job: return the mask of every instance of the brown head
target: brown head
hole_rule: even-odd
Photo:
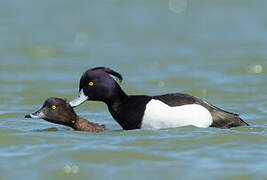
[[[37,111],[33,113],[25,115],[25,118],[32,118],[43,119],[49,122],[50,122],[67,126],[73,127],[74,123],[75,124],[78,117],[71,106],[66,101],[66,100],[59,98],[51,97],[46,100],[41,108]]]

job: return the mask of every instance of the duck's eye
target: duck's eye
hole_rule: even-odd
[[[54,105],[50,107],[53,109],[54,111],[57,107]]]
[[[89,86],[93,86],[95,84],[93,82],[89,82]]]

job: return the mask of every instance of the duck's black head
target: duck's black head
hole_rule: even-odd
[[[77,97],[72,101],[70,103],[71,106],[74,107],[78,106],[88,100],[97,101],[102,101],[107,103],[113,99],[126,94],[123,92],[118,84],[111,76],[112,75],[118,78],[121,83],[122,79],[122,76],[117,72],[109,68],[102,67],[98,67],[96,68],[90,69],[83,73],[83,74],[80,80],[79,91],[79,93]]]
[[[25,114],[25,118],[32,118],[43,119],[49,122],[60,124],[68,126],[72,126],[75,122],[77,118],[77,116],[72,107],[66,101],[66,100],[59,98],[51,97],[46,100],[41,108],[37,111],[33,113],[26,115]]]

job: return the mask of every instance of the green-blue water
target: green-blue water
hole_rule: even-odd
[[[206,0],[165,0],[130,1],[114,0],[71,1],[11,0],[1,0],[0,6],[0,179],[128,179],[267,179],[267,153],[267,38],[267,24],[266,13],[267,1],[263,0],[210,1]],[[53,96],[73,99],[78,91],[79,78],[84,70],[97,66],[107,66],[119,71],[125,79],[121,86],[129,94],[162,94],[170,92],[186,92],[202,98],[224,109],[238,113],[252,126],[225,130],[210,128],[205,129],[189,127],[159,130],[145,130],[121,131],[119,126],[111,117],[103,103],[89,102],[76,108],[77,113],[90,121],[106,124],[111,132],[97,133],[77,132],[65,127],[49,123],[43,120],[32,120],[24,119],[24,114],[37,110],[47,97]]]

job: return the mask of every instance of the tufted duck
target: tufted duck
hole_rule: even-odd
[[[101,67],[90,69],[84,72],[80,80],[79,91],[78,96],[69,104],[73,107],[78,106],[86,101],[103,101],[108,107],[109,111],[115,120],[121,125],[123,129],[127,130],[143,128],[150,128],[154,129],[185,126],[190,125],[198,127],[205,127],[228,128],[240,126],[248,126],[248,124],[241,119],[238,114],[225,111],[196,97],[186,94],[179,93],[154,96],[141,95],[137,96],[130,96],[125,93],[114,79],[110,75],[117,77],[122,82],[122,76],[117,72],[109,68]]]
[[[82,131],[99,132],[107,130],[104,125],[98,125],[100,124],[90,122],[78,116],[77,115],[73,109],[66,101],[66,100],[59,98],[51,97],[46,100],[43,105],[41,109],[33,113],[26,115],[25,114],[25,118],[34,118],[43,119],[49,122],[50,122],[63,125],[68,126],[78,131]]]

